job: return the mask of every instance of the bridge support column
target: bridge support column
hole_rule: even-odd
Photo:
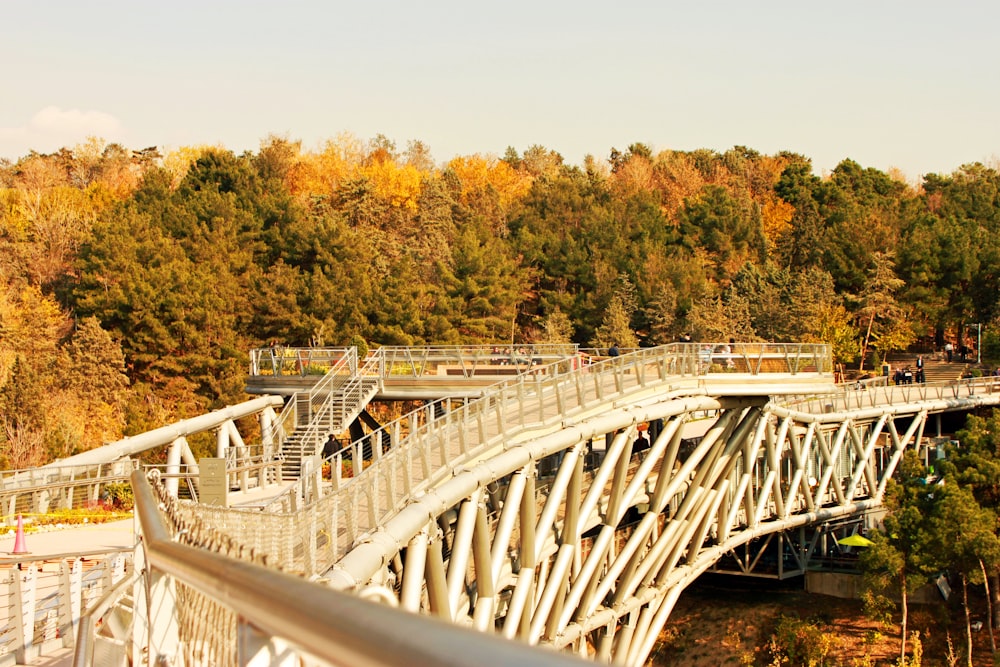
[[[477,630],[485,631],[493,625],[493,617],[495,606],[495,590],[491,572],[490,541],[489,527],[485,508],[482,504],[478,504],[473,535],[473,556],[476,575],[476,591],[477,595],[473,612],[473,625]]]
[[[18,664],[26,664],[37,656],[38,650],[34,640],[35,621],[34,616],[37,591],[37,567],[33,562],[26,570],[12,569],[10,582],[13,592],[13,606],[10,610],[13,624],[15,644],[14,649],[15,659]]]
[[[594,632],[596,638],[594,639],[595,651],[594,661],[600,664],[606,664],[610,662],[614,643],[614,633],[617,626],[617,622],[613,622]]]
[[[683,587],[674,585],[665,596],[660,599],[659,603],[655,608],[655,614],[650,613],[650,620],[642,633],[636,635],[642,638],[642,642],[634,642],[628,663],[640,667],[645,663],[648,656],[654,647],[661,630],[677,602]],[[650,603],[646,610],[651,613],[655,603]]]
[[[177,476],[179,474],[182,455],[183,438],[179,438],[170,443],[168,450],[166,470],[167,476],[164,482],[169,495],[175,498],[178,496],[179,480]]]
[[[400,606],[407,611],[415,613],[419,611],[423,581],[426,565],[428,546],[428,536],[426,528],[413,537],[407,545],[406,560],[403,572],[402,590],[400,596]]]
[[[225,421],[216,429],[216,457],[225,459],[230,437],[229,434],[231,421]]]
[[[622,622],[615,637],[613,651],[613,664],[620,665],[627,665],[627,656],[634,636],[635,628],[637,621],[638,611],[634,610],[628,614],[627,619]]]
[[[425,564],[425,577],[427,585],[429,603],[431,612],[440,618],[451,621],[453,615],[448,598],[447,585],[442,550],[442,539],[438,537],[430,537]]]
[[[535,520],[535,478],[533,474],[526,474],[525,487],[521,497],[519,519],[521,533],[519,558],[520,562],[515,587],[509,604],[502,631],[503,636],[507,638],[521,637],[526,640],[530,626],[530,614],[528,601],[533,592],[536,565]]]
[[[470,498],[462,503],[457,521],[452,545],[447,577],[447,584],[449,605],[454,615],[453,620],[457,620],[459,613],[459,604],[466,585],[466,573],[472,542],[481,489],[477,489]]]

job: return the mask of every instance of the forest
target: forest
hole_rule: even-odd
[[[970,324],[982,325],[983,353],[996,348],[1000,315],[1000,173],[993,167],[971,163],[950,174],[927,174],[917,183],[845,159],[829,174],[817,176],[808,157],[788,152],[767,156],[748,148],[656,152],[640,142],[576,166],[541,145],[509,150],[501,157],[475,154],[436,164],[426,144],[410,140],[404,150],[382,135],[366,141],[345,133],[310,151],[286,137],[269,136],[256,151],[238,155],[219,146],[131,149],[94,138],[75,147],[0,163],[0,469],[32,466],[242,400],[249,349],[273,342],[305,346],[574,342],[586,347],[649,346],[675,341],[686,332],[695,339],[831,342],[838,364],[868,367],[890,351],[961,341]]]

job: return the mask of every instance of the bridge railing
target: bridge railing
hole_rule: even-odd
[[[246,492],[256,488],[262,488],[280,482],[282,461],[275,458],[271,447],[260,445],[248,445],[240,448],[231,447],[226,450],[226,488],[230,491]],[[145,471],[157,470],[163,480],[175,480],[173,486],[180,496],[197,500],[200,481],[200,468],[195,462],[177,464],[161,463],[141,465]]]
[[[49,554],[43,557],[29,554],[0,559],[0,587],[10,604],[0,607],[0,663],[3,656],[13,655],[18,664],[28,664],[40,654],[72,646],[78,623],[85,611],[132,570],[132,551],[115,549],[96,552]]]
[[[383,346],[369,353],[382,357],[377,371],[382,378],[462,377],[520,375],[560,362],[571,368],[607,359],[606,350],[583,348],[571,343],[557,344],[421,346]],[[622,349],[623,356],[641,354],[650,349],[668,350],[679,359],[689,359],[698,363],[691,368],[699,373],[728,372],[758,373],[781,372],[832,371],[832,361],[828,353],[815,353],[824,345],[771,343],[677,343],[655,348]],[[352,372],[357,371],[357,348],[346,348],[262,348],[251,350],[250,375],[323,375],[347,362]]]
[[[127,483],[130,474],[137,466],[137,461],[123,460],[109,463],[60,466],[8,471],[0,471],[0,525],[12,525],[19,514],[26,517],[55,511],[85,508],[97,506],[105,496],[108,485]]]
[[[332,368],[342,364],[347,357],[353,356],[356,365],[357,353],[355,347],[311,348],[273,346],[264,348],[257,348],[250,351],[250,363],[249,372],[251,376],[265,375],[270,376],[299,376],[314,375],[318,377],[325,374]]]
[[[694,392],[712,373],[782,374],[833,374],[829,346],[816,344],[749,344],[733,346],[725,353],[725,345],[675,344],[643,349],[574,370],[564,363],[540,367],[536,373],[516,376],[489,389],[482,398],[465,403],[443,400],[430,403],[365,436],[329,459],[334,492],[292,515],[270,514],[247,519],[234,510],[209,507],[196,507],[203,520],[281,560],[289,570],[310,576],[325,572],[361,535],[375,529],[416,495],[441,482],[466,461],[541,430],[562,428],[564,423],[606,409],[610,397],[620,400],[648,391],[660,396],[675,391]],[[725,363],[732,358],[734,370]]]
[[[910,404],[920,402],[941,401],[1000,393],[1000,377],[989,376],[951,381],[894,385],[885,383],[871,384],[864,383],[839,385],[836,393],[819,396],[803,396],[783,402],[784,407],[791,409],[818,414],[880,408],[897,404]]]
[[[399,379],[439,377],[444,378],[516,375],[531,372],[539,367],[578,357],[580,350],[577,344],[565,344],[481,345],[423,346],[382,346],[369,352],[369,357],[378,357],[381,361],[376,368],[379,377]],[[342,365],[344,359],[353,355],[351,370],[357,371],[358,357],[356,348],[310,348],[270,347],[250,350],[250,376],[300,376],[324,374]]]
[[[161,484],[150,485],[139,471],[132,478],[143,539],[141,545],[146,564],[146,589],[157,604],[136,604],[137,612],[165,615],[167,619],[147,618],[149,626],[170,630],[148,635],[159,644],[143,648],[150,655],[160,655],[177,664],[280,664],[396,666],[404,664],[502,667],[508,665],[558,667],[587,664],[571,655],[533,648],[524,643],[511,641],[375,602],[389,599],[378,590],[366,590],[355,596],[313,583],[273,568],[269,557],[235,542],[232,538],[195,517],[190,521],[177,511],[180,505]],[[157,593],[168,589],[177,591],[176,597]]]
[[[413,378],[440,377],[444,378],[518,375],[532,372],[556,362],[570,360],[577,356],[579,347],[574,344],[526,344],[522,345],[479,345],[414,347],[384,346],[378,349],[384,360],[382,378]]]

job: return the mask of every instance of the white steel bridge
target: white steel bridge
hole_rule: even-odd
[[[618,664],[643,665],[681,592],[701,574],[720,565],[741,573],[782,576],[801,573],[830,532],[865,523],[880,508],[885,486],[907,448],[926,450],[930,436],[941,436],[941,414],[995,405],[1000,397],[993,377],[945,384],[835,386],[827,345],[750,343],[729,345],[674,344],[589,363],[575,348],[559,352],[529,349],[516,371],[500,373],[495,350],[408,350],[388,348],[359,361],[351,349],[329,353],[319,383],[294,391],[286,403],[266,397],[110,445],[50,470],[108,462],[150,447],[169,446],[168,466],[132,474],[142,532],[131,579],[108,591],[106,603],[75,622],[79,665],[97,650],[120,659],[177,664],[456,664],[561,664],[579,657]],[[217,458],[225,459],[229,507],[196,502],[202,484],[185,438],[204,429],[217,432]],[[437,382],[440,398],[384,426],[356,427],[369,400],[392,393],[390,375],[406,381],[408,397],[429,391],[416,385]],[[326,434],[349,429],[361,437],[323,461],[319,452]],[[10,510],[38,494],[10,479],[0,490]],[[247,445],[236,424],[248,416],[259,417],[260,445]],[[509,377],[488,387],[477,386],[492,373]],[[450,361],[435,365],[429,359],[444,354]]]

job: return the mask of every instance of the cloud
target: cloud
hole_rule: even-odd
[[[48,106],[35,113],[26,124],[18,127],[0,127],[0,157],[14,159],[29,154],[32,150],[42,153],[50,153],[64,147],[72,147],[92,136],[112,142],[121,140],[124,130],[122,123],[114,116],[105,112],[94,110],[83,111],[78,109],[65,110],[55,106]]]

